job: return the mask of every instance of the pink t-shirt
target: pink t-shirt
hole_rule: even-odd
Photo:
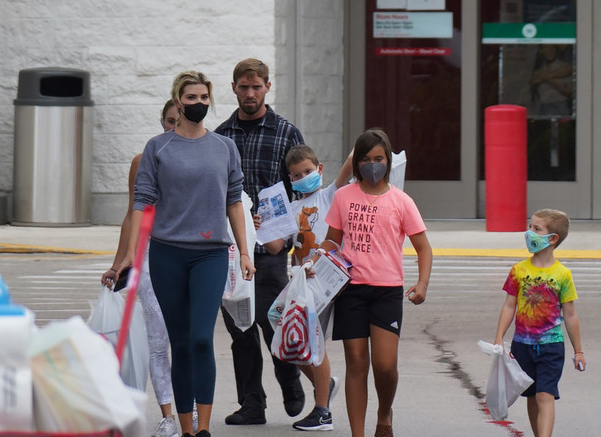
[[[387,192],[379,196],[371,196],[364,193],[357,182],[336,190],[332,204],[325,220],[331,227],[343,230],[343,244],[342,253],[352,264],[351,273],[351,284],[368,284],[378,286],[403,286],[402,248],[405,235],[412,235],[425,231],[426,227],[414,202],[405,192],[391,185]]]

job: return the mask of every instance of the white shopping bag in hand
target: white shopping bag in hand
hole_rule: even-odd
[[[271,353],[280,360],[297,364],[319,366],[323,360],[325,352],[324,337],[316,311],[312,292],[307,286],[305,266],[301,266],[295,273],[287,286],[286,301],[284,309],[276,327],[271,345]]]
[[[222,305],[233,319],[236,326],[243,331],[247,330],[254,323],[255,315],[255,310],[254,289],[255,281],[254,276],[250,281],[243,278],[240,266],[240,253],[236,244],[232,244],[228,251],[228,274],[222,299]],[[244,192],[242,192],[242,201],[244,210],[246,241],[250,259],[254,264],[254,248],[256,240],[256,232],[252,217],[251,210],[253,203],[249,196]],[[235,242],[235,239],[228,219],[228,232],[231,240]]]
[[[141,304],[136,302],[132,313],[129,334],[121,368],[121,375],[126,385],[145,392],[149,370],[149,349],[146,329]],[[107,287],[103,287],[97,300],[92,306],[92,313],[87,322],[91,329],[100,334],[116,346],[125,308],[125,300],[119,292],[114,292]]]
[[[504,343],[504,351],[502,346],[489,343],[480,340],[477,344],[481,351],[488,355],[493,355],[493,360],[490,370],[487,384],[486,395],[486,404],[493,419],[498,420],[503,420],[507,418],[508,414],[508,409],[517,399],[534,381],[522,370],[517,361],[510,353],[510,343]]]

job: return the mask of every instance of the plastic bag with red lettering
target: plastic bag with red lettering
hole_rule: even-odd
[[[228,277],[226,281],[222,302],[223,306],[233,319],[236,326],[243,331],[249,328],[254,323],[255,317],[255,311],[254,288],[255,283],[254,276],[250,281],[243,279],[240,267],[240,254],[237,245],[233,244],[229,247],[228,256]],[[254,248],[256,240],[256,232],[253,221],[251,211],[253,203],[249,196],[244,192],[242,192],[242,202],[244,210],[246,240],[250,259],[254,264]],[[228,219],[228,232],[232,241],[235,241],[232,229]]]

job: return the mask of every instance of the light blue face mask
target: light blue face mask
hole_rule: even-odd
[[[315,170],[303,178],[296,181],[291,182],[293,190],[303,193],[311,193],[319,189],[322,185],[322,177],[317,170]]]
[[[540,235],[528,229],[525,233],[525,238],[527,247],[530,253],[536,253],[550,246],[549,237],[555,234],[551,233],[546,235]]]

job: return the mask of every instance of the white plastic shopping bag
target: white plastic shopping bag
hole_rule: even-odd
[[[406,166],[407,161],[405,152],[404,150],[399,153],[392,153],[392,159],[391,170],[389,178],[389,182],[396,187],[402,190],[404,189],[405,172]]]
[[[289,281],[276,298],[268,311],[268,319],[274,331],[276,330],[279,321],[285,308],[287,295],[289,289],[292,281]],[[331,337],[333,326],[334,302],[331,301],[319,311],[317,311],[319,326],[323,335],[324,341]],[[307,286],[315,298],[315,290],[321,287],[311,287],[311,283],[314,283],[318,280],[315,277],[311,278],[307,278]],[[293,266],[290,273],[294,276],[301,267],[299,266]]]
[[[517,399],[534,381],[522,370],[517,361],[510,353],[510,343],[504,343],[504,351],[502,346],[489,343],[480,340],[477,344],[481,351],[493,357],[488,379],[486,393],[486,405],[493,419],[498,420],[503,420],[507,418],[508,414],[508,409]]]
[[[119,364],[113,346],[99,335],[91,330],[80,317],[76,316],[66,320],[52,322],[37,331],[32,340],[29,351],[33,375],[34,399],[34,415],[37,429],[46,432],[95,432],[117,428],[127,437],[137,437],[146,433],[145,404],[146,393],[126,387],[119,374]]]
[[[0,430],[23,431],[31,431],[33,427],[33,421],[32,376],[28,351],[29,345],[36,328],[34,324],[35,316],[33,312],[25,308],[14,305],[0,305]],[[19,309],[15,311],[3,311],[3,307],[7,310]]]
[[[121,367],[121,375],[126,385],[145,392],[146,388],[149,370],[149,352],[148,341],[142,308],[140,303],[136,301],[129,328],[128,340]],[[96,303],[92,304],[92,313],[87,322],[91,329],[105,337],[115,346],[121,326],[125,307],[125,300],[121,294],[113,291],[107,287],[103,287]]]
[[[255,315],[254,294],[254,277],[249,281],[243,279],[240,267],[240,253],[236,244],[232,244],[229,249],[228,263],[229,261],[228,277],[226,281],[222,302],[223,306],[234,320],[236,326],[243,331],[249,328],[254,322]],[[249,196],[244,192],[242,192],[242,201],[244,210],[246,237],[249,257],[254,263],[254,248],[256,240],[256,232],[253,221],[251,210],[253,203]],[[228,219],[228,230],[231,240],[235,242],[234,236]]]
[[[294,274],[287,287],[285,306],[276,327],[271,345],[271,353],[280,360],[297,364],[319,366],[323,360],[325,352],[324,337],[315,308],[313,294],[307,285],[305,266],[301,266]]]
[[[268,311],[268,319],[274,331],[277,329],[278,323],[281,317],[283,312],[286,305],[286,301],[288,292],[292,283],[291,279],[278,295],[270,307]],[[293,266],[290,272],[293,278],[301,268],[300,266]]]

